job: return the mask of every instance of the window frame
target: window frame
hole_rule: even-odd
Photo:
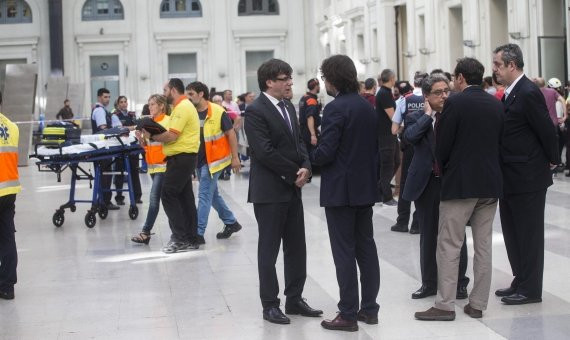
[[[106,0],[109,6],[109,13],[105,14],[97,14],[97,3],[102,0],[86,0],[83,5],[81,9],[81,21],[99,21],[120,20],[124,20],[124,7],[120,0]],[[89,4],[92,8],[93,13],[87,16],[84,13],[85,7]],[[117,8],[120,8],[121,12],[120,15],[114,13]]]
[[[0,0],[0,24],[14,24],[33,23],[33,14],[30,5],[24,0],[14,0],[16,3],[16,9],[17,13],[15,17],[8,17],[7,8],[8,0]],[[30,16],[28,17],[23,16],[23,11],[27,8],[30,12]]]
[[[160,4],[159,11],[160,18],[166,18],[164,19],[173,18],[200,17],[204,16],[203,15],[203,9],[200,0],[184,0],[186,5],[186,11],[175,11],[175,5],[177,0],[162,0]],[[192,4],[197,3],[200,9],[197,11],[192,10]],[[163,5],[168,2],[170,10],[168,11],[163,11]]]
[[[262,0],[262,10],[253,10],[253,0],[238,0],[238,16],[251,16],[274,15],[279,15],[280,11],[280,6],[278,0],[270,0],[275,3],[275,7],[276,7],[275,11],[269,11],[269,0]],[[245,11],[240,13],[240,6],[245,2]]]

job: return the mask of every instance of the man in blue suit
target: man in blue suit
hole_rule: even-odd
[[[358,330],[357,320],[370,324],[377,324],[379,306],[376,301],[379,289],[380,279],[378,255],[373,235],[372,208],[376,201],[378,193],[376,189],[377,175],[377,131],[378,121],[377,114],[367,101],[358,94],[359,86],[356,69],[351,59],[344,55],[335,55],[323,61],[321,70],[327,93],[335,99],[324,108],[321,138],[317,147],[313,154],[315,163],[321,167],[321,181],[320,204],[325,208],[330,240],[340,293],[338,308],[340,312],[333,320],[324,320],[321,324],[324,328],[333,330],[354,331]],[[360,271],[362,299],[359,307],[357,263]]]

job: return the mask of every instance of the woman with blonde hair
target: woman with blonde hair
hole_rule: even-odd
[[[162,143],[156,142],[151,140],[145,139],[140,131],[137,131],[136,134],[139,141],[145,150],[145,158],[148,168],[148,172],[152,179],[152,184],[149,201],[149,208],[146,219],[141,232],[130,239],[134,242],[148,244],[151,237],[151,231],[156,220],[160,207],[160,199],[164,175],[166,168],[165,156],[162,151]],[[155,94],[150,96],[148,103],[150,114],[152,119],[159,124],[168,129],[170,109],[165,96],[159,94]]]

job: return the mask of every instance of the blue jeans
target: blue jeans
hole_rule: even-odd
[[[149,208],[147,214],[146,220],[143,226],[143,232],[150,233],[156,220],[158,214],[160,209],[160,202],[162,187],[164,176],[164,172],[157,173],[151,174],[152,181],[152,185],[150,193],[149,202]]]
[[[236,218],[234,216],[219,193],[217,184],[219,177],[223,171],[218,171],[211,176],[207,164],[197,169],[199,181],[199,191],[198,196],[199,200],[198,205],[198,235],[204,235],[206,228],[211,207],[213,207],[218,213],[219,218],[226,224],[233,224],[237,222]]]

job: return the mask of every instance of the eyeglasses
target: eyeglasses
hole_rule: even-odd
[[[278,81],[282,81],[286,82],[288,81],[292,81],[292,77],[290,76],[286,77],[288,76],[284,77],[276,78],[273,80]]]
[[[436,95],[434,96],[440,97],[445,93],[447,96],[450,92],[450,89],[447,89],[443,90],[437,90],[429,93],[432,95]]]

